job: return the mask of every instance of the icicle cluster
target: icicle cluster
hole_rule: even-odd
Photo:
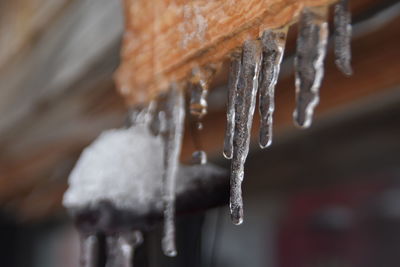
[[[286,41],[286,37],[288,28],[274,31],[270,30],[264,32],[261,39],[263,46],[263,54],[262,69],[259,98],[259,108],[261,120],[260,123],[260,130],[259,143],[261,148],[265,148],[271,145],[272,141],[272,136],[273,114],[275,107],[274,100],[275,86],[277,82],[280,69],[280,65],[282,60]]]
[[[70,187],[64,196],[63,204],[69,209],[94,208],[102,201],[106,200],[111,202],[116,209],[127,210],[134,208],[138,214],[145,214],[149,210],[159,210],[160,194],[162,198],[164,223],[162,246],[165,256],[173,256],[177,254],[175,242],[175,212],[176,178],[178,174],[179,161],[184,129],[185,109],[185,102],[183,91],[174,84],[169,91],[144,108],[138,108],[130,113],[129,120],[130,127],[126,129],[110,130],[105,132],[88,148],[84,151],[69,178]],[[106,233],[107,249],[107,267],[130,267],[133,261],[134,247],[140,244],[141,236],[140,232],[134,231],[126,231],[124,232]],[[98,242],[94,228],[92,232],[82,231],[81,238],[81,267],[92,267],[97,266],[98,250]],[[138,177],[147,176],[142,179],[132,179],[132,176]],[[149,165],[149,159],[155,160]],[[160,148],[164,151],[158,154]],[[109,178],[115,176],[115,180]]]
[[[259,144],[262,149],[271,145],[272,141],[273,115],[275,107],[274,100],[274,93],[286,42],[287,28],[271,30],[265,30],[259,40],[249,40],[244,43],[241,51],[232,52],[228,85],[227,120],[223,154],[227,159],[231,159],[231,174],[230,207],[231,217],[234,224],[241,224],[243,220],[243,204],[241,186],[244,176],[244,166],[249,150],[250,136],[257,92],[259,96],[260,127],[259,134]],[[311,8],[307,7],[302,10],[300,17],[296,53],[294,63],[295,70],[296,106],[293,116],[295,124],[302,128],[308,128],[311,124],[314,110],[319,100],[319,90],[323,76],[323,63],[326,53],[328,35],[327,8],[323,7]],[[348,0],[341,0],[335,6],[335,15],[334,19],[335,27],[334,35],[335,45],[336,64],[341,71],[347,75],[352,73],[350,63],[351,59],[350,46],[351,33],[350,14],[348,7]]]
[[[227,123],[223,154],[226,158],[231,159],[230,200],[231,217],[234,224],[241,224],[243,220],[243,204],[241,188],[244,177],[244,166],[249,150],[253,118],[258,94],[260,117],[259,144],[262,149],[271,145],[273,133],[274,94],[285,46],[287,32],[286,28],[263,31],[259,40],[247,40],[241,49],[232,53],[228,88]],[[185,100],[182,90],[174,83],[168,92],[144,108],[136,110],[130,114],[130,123],[139,126],[121,131],[110,131],[104,135],[102,141],[121,149],[121,142],[144,141],[140,148],[154,151],[156,147],[163,147],[163,155],[159,157],[159,173],[162,173],[162,197],[164,220],[162,247],[165,255],[174,257],[177,253],[175,239],[175,211],[176,179],[183,136],[185,115]],[[295,62],[296,90],[296,108],[293,115],[295,123],[302,128],[310,126],[314,109],[319,99],[319,89],[323,75],[323,62],[325,58],[328,34],[327,8],[304,8],[300,16]],[[347,75],[352,73],[350,64],[351,58],[350,48],[351,30],[348,0],[342,0],[335,6],[334,29],[334,38],[336,61],[338,68]],[[100,194],[103,198],[106,193],[104,189],[110,181],[107,177],[114,175],[120,176],[122,180],[127,178],[114,170],[107,174],[100,188],[91,186],[91,177],[101,176],[96,171],[83,168],[80,160],[70,177],[70,183],[75,184],[86,185],[84,192],[76,188],[65,194],[64,203],[67,207],[73,207],[83,202],[90,203]],[[121,266],[131,267],[135,247],[141,243],[142,236],[137,230],[107,234],[107,267]],[[203,128],[201,120],[207,112],[208,83],[213,71],[202,69],[194,69],[191,82],[190,115],[196,121],[197,129]],[[95,233],[84,233],[81,239],[81,267],[93,267],[97,265],[98,241]],[[123,208],[127,205],[126,188],[120,190],[123,184],[114,183],[116,193],[109,192],[108,197]],[[97,166],[105,161],[94,162],[91,156],[94,152],[108,155],[98,140],[89,151],[83,153],[82,162],[91,163]],[[207,160],[205,152],[199,149],[193,153],[193,161],[198,164],[205,164]],[[149,196],[138,193],[136,204],[141,206]],[[149,179],[160,176],[154,174],[153,166],[142,171],[149,175]],[[133,185],[137,190],[145,191],[146,186],[138,183]],[[78,181],[81,176],[89,176],[89,180],[82,179]],[[144,136],[155,138],[140,139]]]

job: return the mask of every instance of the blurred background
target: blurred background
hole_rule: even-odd
[[[400,266],[400,121],[400,4],[396,1],[352,0],[353,26],[353,76],[345,77],[335,68],[331,45],[326,60],[325,77],[321,90],[321,98],[314,123],[310,129],[300,130],[293,127],[291,122],[294,103],[293,59],[295,47],[296,27],[291,27],[286,51],[276,93],[275,138],[271,148],[261,151],[254,141],[247,163],[244,187],[245,223],[235,227],[230,221],[227,206],[181,216],[178,220],[178,257],[172,260],[162,256],[160,248],[160,228],[145,234],[145,242],[136,253],[136,266],[182,266],[357,267]],[[89,144],[105,129],[123,127],[127,112],[123,99],[115,91],[112,75],[118,65],[120,42],[123,31],[123,15],[121,1],[99,0],[0,0],[0,267],[67,267],[78,266],[78,235],[61,203],[68,176],[83,148]],[[225,102],[228,64],[213,81],[209,98],[209,109],[200,138],[211,161],[228,169],[230,163],[223,159],[221,151],[225,126]],[[184,143],[182,160],[187,162],[195,148],[188,128]],[[253,128],[256,138],[257,123]]]

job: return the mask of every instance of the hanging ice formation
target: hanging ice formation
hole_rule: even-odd
[[[235,101],[237,97],[237,89],[241,67],[241,53],[239,52],[232,53],[230,70],[228,84],[228,89],[227,112],[227,121],[224,145],[223,155],[228,159],[232,159],[233,153],[233,142],[235,122]]]
[[[272,131],[273,113],[275,108],[274,99],[274,94],[285,46],[287,28],[264,31],[259,41],[245,41],[241,52],[237,50],[232,53],[228,87],[227,112],[227,121],[223,152],[224,156],[228,159],[232,159],[231,166],[231,174],[230,207],[231,217],[234,224],[241,224],[243,220],[243,202],[241,192],[241,186],[244,176],[244,165],[249,150],[250,134],[257,90],[259,89],[259,102],[260,120],[259,143],[261,148],[265,148],[272,144]],[[328,35],[327,14],[327,7],[306,7],[301,11],[295,61],[296,108],[293,114],[295,124],[302,128],[310,127],[314,110],[319,100],[319,89],[323,76],[323,63],[326,52]],[[350,16],[348,5],[348,0],[341,0],[335,5],[334,30],[336,63],[340,70],[347,75],[351,75],[350,57],[351,59],[350,46],[351,33]]]
[[[260,130],[259,143],[261,148],[265,148],[271,145],[272,141],[273,111],[275,110],[274,97],[275,86],[277,82],[280,69],[280,66],[283,56],[286,39],[286,36],[288,28],[286,28],[279,30],[268,30],[264,32],[261,39],[263,47],[263,56],[259,97],[259,108],[261,120],[260,121]]]
[[[334,7],[334,50],[336,58],[335,62],[337,66],[344,74],[348,75],[352,75],[351,60],[351,33],[352,29],[351,24],[351,14],[349,8],[349,0],[340,0]]]
[[[181,143],[183,135],[183,126],[185,115],[185,103],[182,90],[173,84],[171,90],[164,95],[159,97],[159,101],[150,103],[147,107],[138,109],[130,113],[130,127],[126,129],[109,130],[103,133],[91,146],[84,150],[69,178],[70,186],[64,196],[63,204],[73,213],[80,212],[87,214],[85,210],[98,209],[104,201],[111,204],[115,209],[125,211],[134,210],[135,214],[145,214],[152,210],[159,210],[163,205],[164,223],[164,232],[162,244],[165,255],[172,256],[177,254],[175,244],[175,199],[176,177],[178,172]],[[132,261],[134,245],[131,232],[122,231],[107,235],[108,249],[108,256],[107,267],[120,266],[129,266]],[[87,229],[83,230],[81,252],[81,266],[87,267],[96,266],[97,250],[96,228],[103,226],[93,226],[87,235]],[[181,181],[181,185],[189,185]],[[165,153],[156,153],[163,150]],[[134,144],[133,150],[130,144]],[[145,179],[139,179],[145,175]],[[105,222],[110,219],[104,218]]]
[[[209,87],[209,81],[214,73],[214,69],[210,67],[206,68],[202,68],[195,67],[192,72],[192,77],[190,83],[190,98],[189,109],[191,117],[194,121],[194,128],[192,133],[196,148],[196,151],[193,152],[192,159],[193,164],[205,164],[207,161],[207,156],[206,152],[202,150],[200,142],[198,136],[198,132],[202,130],[203,128],[202,118],[207,114],[208,103],[207,102],[207,98]]]
[[[323,8],[317,10],[309,8],[305,8],[302,12],[299,23],[299,31],[297,41],[297,45],[295,61],[296,107],[293,115],[294,121],[299,127],[306,128],[311,125],[314,110],[319,101],[319,89],[322,81],[324,68],[323,63],[325,57],[328,34],[328,26],[326,20],[327,10]]]
[[[234,224],[241,224],[243,220],[243,204],[241,190],[241,186],[244,176],[244,164],[248,154],[249,149],[252,121],[255,108],[258,83],[260,69],[262,56],[262,48],[259,41],[248,40],[244,43],[242,57],[242,64],[236,89],[236,93],[234,99],[234,127],[232,151],[231,176],[230,205],[231,218]]]
[[[127,129],[110,130],[104,133],[88,148],[86,148],[69,178],[70,187],[64,196],[64,204],[69,210],[74,211],[94,207],[106,198],[118,210],[125,210],[134,206],[136,214],[144,214],[151,209],[164,212],[164,227],[162,245],[165,255],[174,257],[177,253],[175,242],[175,206],[176,190],[184,186],[185,180],[176,183],[185,117],[185,101],[182,90],[174,83],[170,90],[148,106],[131,113],[130,120],[132,126]],[[244,166],[249,150],[252,124],[258,91],[260,119],[259,143],[262,148],[268,147],[272,141],[272,127],[274,107],[274,94],[285,46],[287,28],[265,30],[259,40],[246,40],[241,48],[232,53],[228,87],[227,122],[223,153],[226,158],[231,159],[230,200],[231,217],[234,224],[241,224],[243,220],[243,204],[241,187],[244,176]],[[307,127],[311,124],[313,112],[319,98],[318,94],[323,74],[323,63],[326,51],[328,32],[326,17],[327,11],[325,7],[315,8],[305,7],[300,16],[295,63],[296,85],[296,108],[294,114],[295,123],[301,127]],[[334,33],[336,64],[345,74],[351,74],[350,57],[350,41],[351,37],[350,16],[347,0],[342,0],[335,6]],[[121,266],[126,267],[131,266],[135,246],[140,243],[140,235],[132,229],[121,229],[117,232],[107,233],[108,258],[107,267]],[[200,130],[202,126],[201,120],[207,112],[208,82],[213,71],[194,69],[191,82],[192,86],[189,109]],[[81,250],[81,267],[92,267],[96,265],[98,241],[96,237],[96,231],[82,231]],[[193,161],[202,165],[207,161],[205,151],[199,150],[193,153]],[[147,179],[131,179],[135,176]],[[132,150],[130,144],[134,144],[136,149]],[[198,169],[203,166],[191,166]]]
[[[182,91],[176,84],[174,84],[162,103],[161,108],[157,117],[160,125],[159,131],[164,141],[164,163],[163,186],[164,216],[164,227],[162,245],[164,254],[168,256],[175,256],[177,253],[175,242],[175,195],[176,179],[183,136],[183,127],[185,115],[185,103]]]

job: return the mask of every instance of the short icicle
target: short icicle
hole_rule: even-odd
[[[235,99],[235,120],[233,142],[233,153],[231,165],[230,198],[230,210],[232,222],[237,225],[241,224],[243,221],[243,203],[241,190],[241,186],[244,176],[244,165],[248,154],[250,142],[250,137],[253,117],[255,108],[258,85],[259,74],[262,57],[262,48],[259,41],[249,40],[244,42],[242,57],[242,68],[238,82],[237,95]]]
[[[340,0],[334,7],[334,42],[335,62],[340,71],[349,76],[352,74],[351,61],[351,37],[352,33],[351,18],[351,14],[349,8],[349,0]]]
[[[176,84],[173,84],[171,89],[167,94],[164,104],[165,120],[165,131],[161,133],[163,137],[165,146],[164,151],[164,164],[163,187],[164,215],[164,229],[163,233],[162,246],[164,254],[172,257],[177,255],[175,240],[175,194],[176,178],[179,162],[184,128],[185,108],[183,92]]]
[[[299,31],[297,39],[297,45],[295,61],[296,107],[293,116],[295,124],[303,129],[311,126],[314,110],[319,101],[319,90],[323,76],[324,68],[323,62],[326,54],[326,48],[328,35],[327,12],[327,7],[309,8],[305,7],[301,14],[299,24]]]
[[[264,31],[261,39],[263,48],[263,57],[261,69],[259,95],[260,128],[259,144],[261,148],[265,148],[271,145],[272,141],[273,114],[275,109],[274,98],[275,86],[277,82],[284,51],[286,41],[287,27],[277,30],[270,30]]]
[[[224,157],[228,159],[232,159],[233,149],[233,142],[235,122],[235,104],[237,96],[237,90],[240,73],[241,65],[241,52],[234,52],[231,57],[231,61],[229,77],[228,86],[227,112],[227,120],[225,137],[224,142],[224,146],[223,153]]]
[[[198,137],[198,132],[203,129],[202,118],[207,114],[208,110],[208,106],[207,99],[209,88],[209,82],[215,71],[212,67],[203,68],[195,67],[192,72],[189,110],[190,114],[194,119],[193,135],[195,143],[196,149],[192,156],[192,162],[195,164],[205,164],[207,161],[207,156],[205,151],[201,150],[201,146]]]
[[[106,267],[133,267],[133,263],[134,251],[136,247],[142,243],[143,239],[142,234],[138,231],[126,231],[128,232],[123,232],[115,234],[111,234],[106,237],[107,249],[107,260]]]
[[[95,234],[81,234],[80,239],[80,266],[83,267],[95,267],[97,266],[98,254],[98,240]]]

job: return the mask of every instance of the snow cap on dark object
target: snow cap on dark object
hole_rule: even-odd
[[[139,124],[126,129],[116,129],[105,131],[89,146],[82,153],[69,178],[69,187],[64,196],[63,203],[77,222],[82,231],[111,231],[128,228],[143,228],[152,222],[159,221],[162,216],[162,201],[163,147],[161,138],[153,135],[145,124]],[[228,192],[227,187],[228,183],[226,171],[211,164],[188,166],[180,164],[178,173],[176,193],[178,198],[177,210],[194,209],[223,203],[227,201]],[[226,192],[217,196],[212,196],[215,190]],[[180,203],[181,198],[184,203]],[[204,203],[195,203],[201,201]]]

